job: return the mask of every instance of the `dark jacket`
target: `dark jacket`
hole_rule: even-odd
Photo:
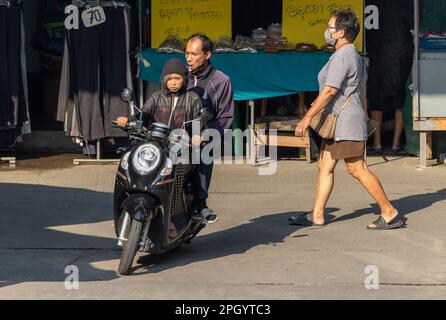
[[[209,128],[217,129],[222,136],[224,133],[224,129],[228,129],[231,127],[234,115],[234,108],[233,91],[229,77],[224,74],[223,72],[216,70],[209,64],[206,68],[190,73],[188,81],[188,89],[192,91],[194,87],[203,87],[201,84],[204,83],[204,89],[209,97],[214,111],[214,117],[208,124]]]
[[[199,112],[203,105],[200,97],[195,92],[187,92],[184,88],[180,93],[175,109],[174,106],[174,96],[165,89],[161,89],[152,94],[142,108],[143,114],[142,121],[143,119],[145,125],[152,122],[160,122],[170,126],[171,129],[182,128],[184,122],[193,120],[199,118]],[[206,126],[203,122],[201,128],[205,130]],[[188,102],[185,100],[187,96]],[[192,125],[188,125],[189,129]]]

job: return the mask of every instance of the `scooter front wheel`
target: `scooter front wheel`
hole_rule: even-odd
[[[131,219],[131,223],[127,237],[127,241],[124,243],[118,270],[119,274],[124,275],[128,275],[138,248],[139,243],[141,236],[141,232],[143,224],[139,221]]]

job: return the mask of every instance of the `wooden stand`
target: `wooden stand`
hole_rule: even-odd
[[[256,164],[259,159],[259,151],[262,146],[270,145],[270,141],[269,130],[277,130],[277,147],[285,147],[306,148],[306,157],[307,163],[311,163],[312,158],[311,139],[308,130],[304,137],[295,137],[294,132],[299,119],[294,117],[265,117],[264,119],[256,121],[254,128],[254,137],[255,141],[254,160]]]

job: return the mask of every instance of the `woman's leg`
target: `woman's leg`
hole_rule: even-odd
[[[400,141],[404,126],[402,109],[401,108],[399,109],[395,109],[394,132],[394,134],[392,148],[397,149],[401,147],[401,143]]]
[[[371,111],[371,117],[377,122],[377,126],[375,131],[374,132],[373,147],[374,149],[378,149],[382,148],[381,136],[383,119],[383,111]]]
[[[334,182],[334,170],[338,161],[333,159],[330,152],[322,150],[319,156],[318,163],[318,168],[319,174],[318,174],[316,190],[315,202],[313,212],[313,216],[311,219],[314,223],[319,224],[324,224],[324,214],[325,208],[333,188]]]
[[[381,212],[381,216],[385,219],[386,222],[390,222],[398,213],[397,209],[394,208],[388,199],[378,178],[369,170],[365,161],[363,157],[354,157],[356,158],[345,159],[348,171],[353,177],[360,181],[360,182],[374,199],[377,203],[380,208]],[[374,227],[372,224],[370,227]]]

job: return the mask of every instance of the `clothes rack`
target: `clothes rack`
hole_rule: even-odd
[[[105,1],[95,0],[85,1],[79,0],[75,0],[71,3],[74,5],[80,7],[100,6],[103,7],[116,7],[114,8],[129,6],[129,3],[124,1]]]
[[[88,164],[92,165],[97,164],[119,164],[121,159],[102,159],[101,144],[100,138],[99,140],[96,140],[96,159],[74,159],[73,162],[74,165]],[[108,6],[115,6],[113,7],[122,6],[130,6],[129,2],[119,1],[107,1],[92,0],[88,1],[73,1],[73,4],[80,6],[90,5],[89,6],[99,5],[103,7]],[[142,11],[143,13],[142,5],[142,1],[140,0],[138,2],[139,30],[139,47],[142,51],[143,45],[143,37],[142,32],[143,24]],[[143,81],[140,77],[138,80],[138,92],[140,108],[143,104]],[[130,108],[130,114],[133,114],[133,110],[134,109]]]
[[[74,159],[73,162],[74,165],[88,164],[92,165],[93,164],[119,164],[120,160],[121,159],[102,159],[101,156],[101,142],[99,138],[97,141],[96,139],[96,159]]]
[[[22,0],[0,0],[0,6],[6,6],[8,7],[21,5],[22,4]]]

